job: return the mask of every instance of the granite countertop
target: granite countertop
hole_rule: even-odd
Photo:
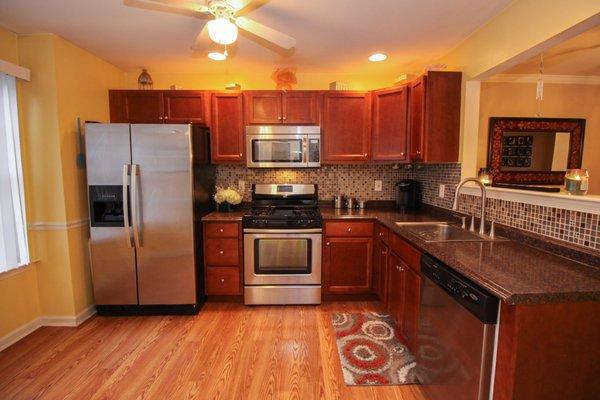
[[[482,286],[509,304],[536,304],[581,301],[600,301],[600,268],[579,262],[512,240],[492,242],[462,242],[428,243],[399,226],[395,222],[455,221],[447,212],[441,212],[428,208],[421,211],[405,212],[383,209],[349,210],[321,206],[321,212],[324,219],[372,219],[378,221],[425,253],[430,255]],[[244,211],[230,213],[212,213],[204,217],[202,221],[224,221],[241,220]]]
[[[448,221],[454,222],[452,217],[429,210],[413,212],[401,212],[385,210],[339,210],[323,207],[321,211],[324,219],[347,219],[360,218],[377,220],[412,244],[485,288],[509,304],[530,304],[578,301],[600,301],[600,269],[511,240],[492,242],[462,242],[428,243],[399,226],[395,222]]]

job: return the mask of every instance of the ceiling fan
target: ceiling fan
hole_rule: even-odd
[[[125,0],[124,5],[161,11],[181,13],[194,16],[201,19],[209,19],[202,30],[197,36],[192,49],[196,50],[206,48],[206,35],[215,43],[226,46],[234,43],[238,36],[238,28],[250,33],[271,43],[283,49],[288,50],[292,49],[296,43],[296,39],[244,16],[248,12],[266,2],[262,0],[215,0],[197,1],[175,0]],[[227,55],[226,49],[220,58],[215,59],[225,59]]]

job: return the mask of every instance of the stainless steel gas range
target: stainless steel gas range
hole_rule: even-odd
[[[257,305],[262,304],[321,304],[321,266],[322,218],[318,208],[318,200],[317,185],[307,184],[255,184],[252,188],[252,209],[243,219],[244,245],[244,298],[245,304]]]

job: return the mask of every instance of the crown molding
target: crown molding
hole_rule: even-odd
[[[596,85],[600,85],[600,76],[586,76],[564,75],[543,75],[543,79],[544,83],[557,84],[573,84]],[[536,83],[539,78],[539,74],[497,74],[483,81],[485,83],[489,82],[502,83]]]

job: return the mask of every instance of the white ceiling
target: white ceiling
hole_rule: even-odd
[[[373,74],[382,73],[420,72],[424,66],[442,56],[466,38],[473,31],[506,7],[512,0],[260,0],[265,4],[250,12],[247,16],[296,38],[297,44],[293,54],[282,55],[265,48],[247,36],[241,36],[229,60],[221,63],[208,60],[203,53],[192,54],[190,47],[206,21],[189,16],[126,7],[121,0],[0,0],[0,25],[18,33],[53,32],[125,70],[135,70],[144,65],[155,72],[174,73],[202,73],[241,72],[264,67],[271,69],[275,66],[294,66],[303,72],[340,72]],[[389,56],[388,61],[375,64],[367,61],[367,56],[376,51],[385,51]]]
[[[600,26],[598,26],[557,45],[543,52],[544,74],[555,75],[592,76],[600,76]],[[505,74],[536,74],[539,72],[540,58],[540,54],[502,73]]]

